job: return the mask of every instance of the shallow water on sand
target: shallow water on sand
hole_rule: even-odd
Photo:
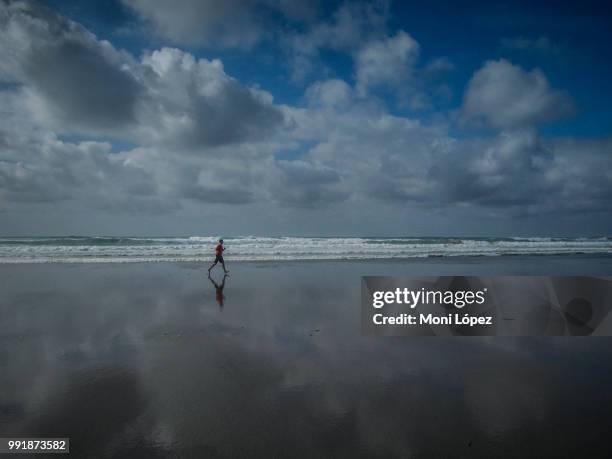
[[[377,338],[360,336],[360,275],[575,274],[612,275],[612,257],[524,257],[372,263],[325,262],[233,264],[222,293],[207,279],[203,265],[30,265],[0,266],[0,436],[70,436],[73,457],[197,457],[276,456],[308,457],[551,456],[606,456],[612,421],[612,338]],[[220,269],[214,278],[220,286]]]

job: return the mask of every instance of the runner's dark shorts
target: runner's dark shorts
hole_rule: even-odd
[[[223,264],[224,264],[224,260],[222,255],[216,255],[216,257],[214,263],[218,263],[219,262]]]

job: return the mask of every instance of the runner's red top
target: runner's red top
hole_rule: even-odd
[[[220,243],[216,246],[215,250],[215,254],[218,255],[222,255],[222,252],[224,249],[221,243]]]

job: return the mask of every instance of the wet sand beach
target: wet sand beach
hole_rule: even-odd
[[[0,437],[21,436],[71,437],[71,457],[458,457],[606,457],[612,423],[612,338],[466,338],[365,337],[360,334],[360,275],[612,275],[612,256],[578,256],[493,257],[365,262],[227,263],[231,272],[222,291],[207,279],[206,265],[169,263],[1,265],[0,275]],[[223,275],[220,268],[212,273],[219,286]]]

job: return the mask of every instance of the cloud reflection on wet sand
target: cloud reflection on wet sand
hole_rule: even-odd
[[[485,455],[495,452],[495,456],[575,454],[596,453],[606,446],[602,433],[612,427],[611,364],[612,348],[607,338],[513,339],[463,338],[377,338],[360,336],[359,273],[403,269],[402,265],[297,263],[269,269],[247,264],[234,266],[224,289],[225,303],[221,309],[204,271],[195,266],[157,265],[75,267],[51,265],[1,268],[7,282],[0,295],[0,436],[70,436],[72,451],[80,457],[254,456],[374,456]]]

